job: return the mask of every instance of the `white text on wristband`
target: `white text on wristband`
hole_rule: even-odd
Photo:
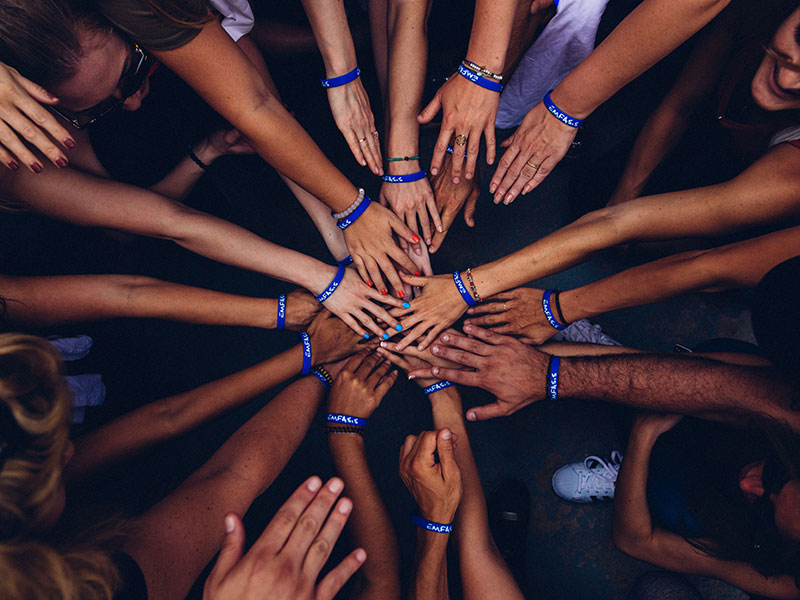
[[[323,88],[331,88],[341,86],[351,82],[360,76],[360,69],[357,65],[353,70],[343,75],[327,79],[319,79]]]
[[[558,108],[552,100],[550,95],[553,90],[551,90],[543,97],[543,102],[548,111],[559,120],[570,127],[577,128],[581,126],[583,122],[583,119],[578,119],[569,115]]]
[[[345,273],[345,266],[339,263],[336,275],[329,285],[320,295],[316,296],[316,300],[321,303],[328,299],[334,292],[337,289],[343,278]]]
[[[339,423],[359,427],[366,427],[367,419],[336,413],[326,413],[326,421],[329,423]]]
[[[547,397],[552,400],[556,400],[558,397],[559,371],[561,358],[552,354],[549,360],[548,367],[548,372],[546,385]]]
[[[423,390],[426,395],[429,395],[433,393],[447,388],[455,384],[448,380],[443,380],[427,387]]]
[[[437,533],[444,533],[448,534],[452,532],[453,524],[442,524],[424,519],[415,514],[411,514],[412,522],[419,527],[426,530]]]
[[[303,364],[301,374],[305,375],[309,374],[311,368],[312,352],[309,335],[305,332],[299,334],[303,350]]]

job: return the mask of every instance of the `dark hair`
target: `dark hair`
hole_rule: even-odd
[[[193,3],[186,0],[145,0],[155,15],[159,16],[162,21],[185,28],[194,29],[200,29],[208,22],[212,15],[208,8],[207,3],[201,0],[195,0]]]

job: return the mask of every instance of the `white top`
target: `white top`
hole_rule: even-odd
[[[781,143],[792,141],[800,139],[800,125],[796,126],[792,126],[784,129],[776,133],[770,140],[769,146],[770,148]]]
[[[252,30],[254,23],[254,16],[248,0],[209,0],[210,5],[218,12],[222,15],[221,25],[235,42]]]

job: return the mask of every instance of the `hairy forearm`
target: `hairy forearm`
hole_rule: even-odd
[[[618,548],[625,552],[629,552],[631,546],[648,542],[654,531],[646,493],[650,456],[658,436],[647,428],[634,426],[620,471],[616,481],[613,522],[612,526],[614,541]]]
[[[370,472],[362,436],[352,434],[328,434],[329,444],[337,471],[345,483],[346,493],[353,501],[354,507],[349,522],[355,544],[364,548],[367,553],[367,560],[359,571],[361,582],[356,598],[399,598],[401,593],[398,544],[391,520]]]
[[[449,534],[431,532],[420,529],[417,534],[417,542],[412,585],[409,590],[409,600],[445,600],[449,599],[447,575],[446,550]]]

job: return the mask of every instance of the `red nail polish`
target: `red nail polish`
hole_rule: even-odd
[[[385,289],[383,290],[382,290],[379,292],[383,295],[386,295],[387,294],[387,290]]]
[[[75,147],[75,141],[69,138],[67,138],[63,140],[63,144],[68,148],[70,148],[70,149]]]
[[[404,292],[401,290],[399,291],[398,292],[398,297],[402,297],[401,298],[404,296]]]
[[[63,168],[67,166],[67,161],[63,158],[59,158],[56,160],[56,164],[59,168]]]
[[[369,287],[373,287],[374,283],[373,285],[373,282],[369,281],[371,282],[367,282],[367,284]]]
[[[417,235],[413,235],[412,238],[412,240],[416,243],[417,243],[421,240],[420,239]]]
[[[422,272],[419,271],[415,272],[416,277],[417,276],[419,276],[422,274],[420,273]]]
[[[30,167],[35,173],[39,173],[43,171],[43,166],[38,162],[33,162],[35,163],[31,163]]]
[[[12,160],[7,163],[8,167],[13,171],[17,171],[19,168],[19,164],[15,161]]]

